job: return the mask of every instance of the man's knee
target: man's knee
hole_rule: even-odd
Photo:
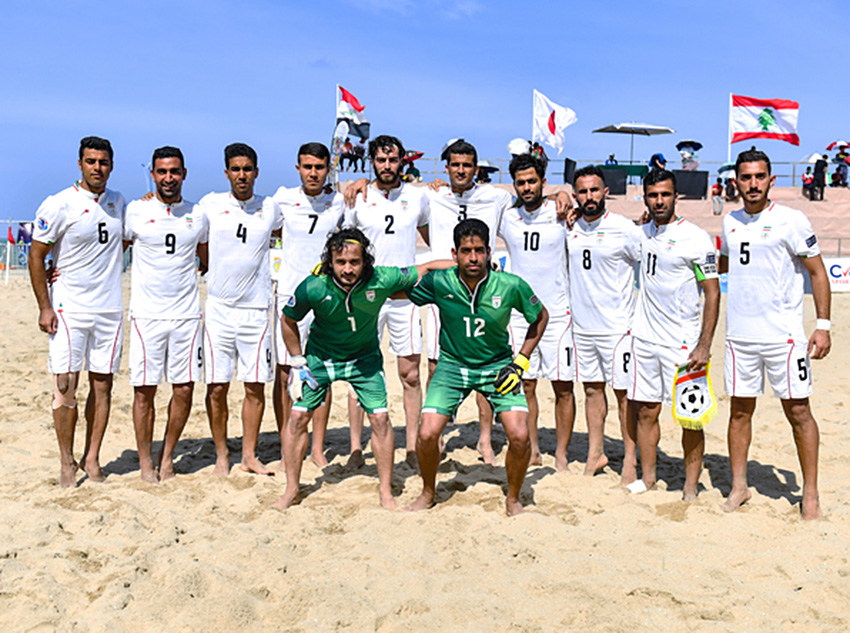
[[[372,429],[372,433],[380,437],[384,437],[393,432],[389,420],[388,413],[384,412],[382,413],[377,413],[369,414],[369,421]]]
[[[308,430],[308,426],[312,417],[313,413],[311,412],[295,409],[293,409],[290,416],[289,422],[286,428],[289,431],[295,434],[306,434]]]
[[[436,443],[441,435],[445,424],[440,422],[440,416],[436,415],[424,415],[420,427],[419,427],[418,438],[420,442],[431,443]]]
[[[815,421],[812,415],[808,398],[800,399],[782,400],[782,405],[789,423],[793,426],[801,426]]]
[[[506,412],[499,415],[507,437],[511,445],[515,445],[520,448],[529,443],[529,438],[527,422],[527,414],[515,412]]]
[[[54,374],[54,395],[52,405],[53,410],[63,407],[74,409],[77,405],[76,396],[76,390],[78,385],[79,373],[68,373],[64,374]]]
[[[413,355],[415,356],[405,357],[403,362],[399,362],[398,367],[399,378],[405,388],[420,388],[420,382],[419,355]],[[398,358],[401,361],[402,357]]]

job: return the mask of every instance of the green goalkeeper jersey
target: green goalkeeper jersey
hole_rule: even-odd
[[[380,352],[377,321],[382,306],[392,293],[413,287],[419,277],[415,267],[404,268],[376,266],[370,279],[364,282],[361,278],[350,290],[346,290],[330,275],[309,276],[299,284],[288,304],[283,310],[284,315],[296,321],[300,320],[312,309],[315,318],[311,326],[305,354],[336,361],[346,361]]]
[[[417,306],[433,303],[440,309],[440,357],[465,366],[478,367],[512,358],[508,329],[512,308],[521,312],[529,323],[534,323],[541,311],[543,306],[527,282],[513,274],[501,272],[491,272],[471,291],[461,278],[457,266],[449,269],[432,271],[425,275],[417,286],[406,293]]]

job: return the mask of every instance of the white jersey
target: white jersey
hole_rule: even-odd
[[[568,244],[571,306],[575,331],[582,334],[624,334],[630,330],[635,303],[634,280],[634,263],[640,260],[641,252],[642,231],[630,220],[621,215],[607,211],[590,223],[583,216],[576,221],[570,233]]]
[[[567,242],[568,230],[565,221],[558,221],[555,201],[544,200],[542,205],[530,213],[523,207],[511,207],[503,215],[497,232],[505,242],[511,263],[511,272],[525,279],[551,314],[567,314],[569,310],[569,285],[567,265]]]
[[[123,224],[126,204],[122,194],[107,189],[101,194],[95,194],[76,184],[46,199],[37,211],[33,240],[52,245],[52,258],[61,274],[51,288],[51,302],[54,309],[72,312],[98,313],[105,312],[123,312],[121,276],[123,269]]]
[[[488,184],[474,186],[459,194],[454,193],[450,187],[442,187],[436,192],[428,188],[427,193],[430,203],[429,237],[432,259],[452,259],[453,232],[456,225],[463,219],[480,219],[490,228],[490,251],[495,251],[496,234],[503,214],[512,205],[512,197],[508,192]]]
[[[280,207],[269,197],[255,195],[245,202],[237,199],[229,193],[208,193],[200,202],[208,231],[209,253],[208,296],[230,307],[267,309],[271,302],[271,285],[269,265],[269,245],[272,232],[282,227],[282,218]]]
[[[806,340],[803,323],[804,277],[805,268],[801,258],[820,256],[818,243],[811,224],[802,212],[772,202],[769,207],[757,214],[750,214],[742,209],[730,213],[723,219],[723,237],[721,254],[728,257],[729,265],[727,299],[727,338],[732,340],[774,343]]]
[[[367,201],[359,196],[353,208],[345,211],[345,226],[359,228],[373,244],[376,265],[404,267],[415,263],[416,247],[418,227],[427,225],[429,216],[428,203],[424,188],[402,183],[400,187],[384,192],[370,184]]]
[[[130,318],[163,319],[199,318],[201,313],[196,268],[196,252],[198,244],[206,233],[205,219],[199,205],[184,200],[172,205],[165,204],[155,197],[147,201],[141,200],[134,201],[128,204],[124,228],[124,240],[132,242],[133,263],[131,277]]]
[[[291,188],[280,187],[272,198],[280,207],[283,218],[282,236],[281,237],[283,256],[277,280],[277,294],[287,296],[292,295],[300,282],[309,275],[316,264],[320,263],[324,246],[329,233],[333,232],[341,223],[344,213],[343,195],[336,193],[322,193],[317,196],[311,196],[305,193],[301,187]]]
[[[709,233],[682,218],[668,224],[658,226],[652,221],[640,227],[644,237],[640,275],[640,286],[632,330],[633,337],[663,346],[680,348],[684,346],[691,349],[697,344],[701,330],[699,282],[704,279],[717,279],[716,252]]]

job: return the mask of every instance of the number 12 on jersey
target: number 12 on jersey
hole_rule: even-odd
[[[484,335],[485,319],[478,317],[474,318],[467,316],[463,317],[465,324],[467,337],[479,337]]]

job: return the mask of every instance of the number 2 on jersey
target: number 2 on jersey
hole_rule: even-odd
[[[478,317],[473,320],[471,317],[465,316],[463,317],[466,328],[466,337],[479,337],[484,335],[485,322],[483,318]]]

